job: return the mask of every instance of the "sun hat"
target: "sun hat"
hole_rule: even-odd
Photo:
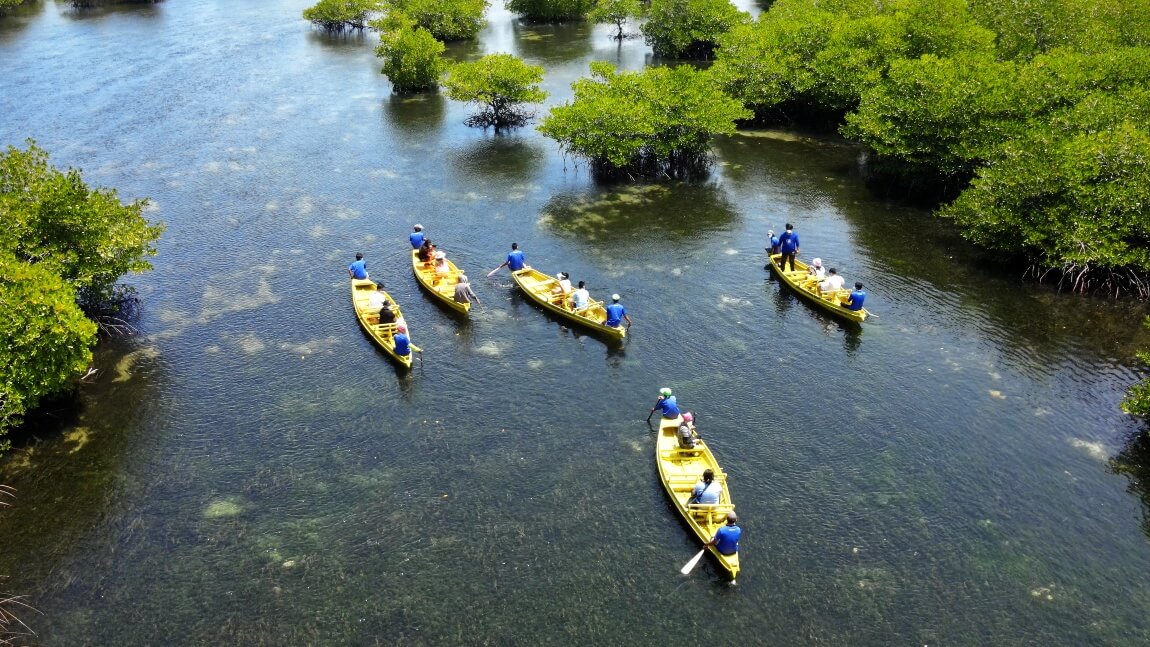
[[[611,295],[613,296],[611,297],[613,301],[619,301],[620,299],[621,298],[619,294],[616,293]]]
[[[821,258],[814,258],[812,262],[813,266],[816,267],[821,267],[822,263]]]
[[[672,395],[672,390],[668,387],[662,387],[660,390],[660,394],[664,396],[668,396]]]
[[[682,417],[683,421],[688,423],[693,422],[693,414],[690,412],[683,412]]]
[[[441,259],[445,259],[445,252],[441,251],[437,251],[434,256],[437,260]]]
[[[398,324],[396,328],[397,332],[406,332],[407,328],[405,324]]]
[[[420,224],[416,224],[415,223],[414,228],[417,231],[421,231],[423,228],[424,227]]]

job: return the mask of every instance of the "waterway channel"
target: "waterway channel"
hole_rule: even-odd
[[[151,273],[128,278],[144,299],[139,335],[102,345],[78,402],[0,461],[0,480],[18,488],[16,505],[0,514],[0,590],[25,594],[41,613],[26,616],[44,645],[244,644],[515,644],[1136,645],[1150,640],[1150,560],[1143,484],[1150,460],[1140,424],[1117,410],[1124,390],[1137,376],[1134,351],[1150,343],[1140,325],[1145,304],[1062,294],[995,265],[921,208],[874,196],[860,179],[860,150],[838,139],[778,131],[748,132],[716,141],[714,173],[699,182],[601,185],[530,127],[499,135],[464,125],[469,108],[438,95],[394,96],[374,54],[375,36],[324,36],[299,18],[307,0],[188,0],[86,12],[44,1],[0,22],[0,146],[35,139],[58,166],[80,167],[89,183],[151,200],[148,216],[168,223]],[[732,588],[707,560],[688,578],[677,572],[698,548],[656,481],[652,434],[643,420],[661,386],[672,386],[727,471],[744,530],[742,575]],[[615,43],[607,26],[530,27],[496,6],[478,42],[449,49],[456,60],[505,50],[546,68],[547,106],[563,101],[594,59],[636,70],[655,61],[640,38]],[[567,271],[600,298],[618,291],[636,324],[622,348],[565,327],[518,296],[506,272],[487,278],[514,240],[544,272]],[[858,328],[837,323],[797,300],[763,270],[766,232],[795,222],[805,258],[821,257],[867,287],[874,318]],[[358,250],[403,307],[425,360],[409,372],[398,371],[359,330],[350,306],[345,268]],[[483,305],[459,322],[421,293],[410,273],[406,237],[415,221],[470,274]]]

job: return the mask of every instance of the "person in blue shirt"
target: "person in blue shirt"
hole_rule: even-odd
[[[795,271],[795,256],[800,251],[798,235],[794,233],[792,223],[787,223],[783,234],[779,236],[779,253],[782,254],[779,265],[780,269],[785,270],[787,261],[790,260],[790,267],[791,271]]]
[[[407,334],[407,327],[403,324],[399,324],[393,337],[396,354],[400,356],[406,356],[411,353],[410,340]]]
[[[409,234],[409,239],[413,249],[420,249],[423,244],[425,237],[422,231],[423,228],[421,224],[416,224],[413,229],[414,229],[413,233]]]
[[[518,247],[518,243],[512,243],[511,248],[511,252],[509,253],[505,262],[490,273],[492,274],[505,266],[509,267],[511,271],[518,271],[526,267],[524,253]]]
[[[631,328],[632,322],[625,309],[619,302],[621,296],[613,293],[612,298],[613,304],[606,306],[607,318],[604,324],[611,327],[618,327],[624,319],[627,323],[627,328]]]
[[[659,410],[664,418],[669,419],[674,419],[679,417],[680,413],[674,396],[671,389],[667,387],[663,387],[660,391],[660,395],[652,412]]]
[[[769,244],[769,248],[766,248],[769,252],[770,255],[779,254],[780,241],[778,236],[776,236],[773,230],[769,230],[768,233]]]
[[[854,286],[855,289],[849,294],[847,301],[843,306],[853,311],[861,310],[867,294],[863,290],[863,284],[860,282],[856,282]]]
[[[727,555],[735,555],[738,551],[738,543],[741,536],[741,528],[737,526],[737,517],[736,512],[732,511],[727,514],[726,521],[726,525],[720,528],[714,537],[707,545],[714,545],[720,554]]]
[[[351,278],[363,280],[364,279],[368,279],[368,273],[366,267],[366,262],[363,257],[363,253],[356,253],[355,262],[351,263],[348,268],[348,273]]]
[[[719,503],[722,489],[722,485],[714,480],[714,473],[712,469],[708,468],[703,472],[702,479],[696,484],[692,490],[692,495],[688,500],[688,504],[702,504],[713,505]]]

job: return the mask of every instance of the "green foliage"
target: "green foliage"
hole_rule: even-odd
[[[648,21],[640,28],[656,56],[673,58],[710,59],[721,37],[737,25],[744,24],[750,17],[733,6],[729,0],[651,0],[648,12]]]
[[[144,258],[155,253],[152,244],[162,231],[162,226],[149,224],[142,216],[144,201],[122,205],[113,189],[88,189],[77,170],[60,171],[48,165],[48,155],[31,141],[26,151],[10,147],[0,157],[0,219],[5,225],[0,231],[0,328],[5,331],[7,342],[0,350],[0,435],[19,422],[23,414],[44,396],[63,389],[88,364],[97,326],[80,310],[82,305],[93,307],[113,297],[115,283],[123,273],[151,268]]]
[[[1150,376],[1139,383],[1132,386],[1127,393],[1126,397],[1121,404],[1122,409],[1127,413],[1146,417],[1150,415]],[[1137,355],[1143,363],[1150,367],[1150,352],[1142,352]],[[1150,329],[1150,317],[1147,317],[1143,324]]]
[[[586,17],[595,23],[608,24],[613,24],[617,27],[616,40],[622,40],[625,36],[624,27],[628,19],[643,16],[644,7],[640,0],[600,0]]]
[[[443,80],[443,85],[449,98],[459,101],[477,103],[481,111],[468,119],[468,125],[499,128],[524,124],[532,116],[523,109],[523,104],[542,102],[548,94],[539,87],[543,77],[543,68],[527,64],[512,54],[492,54],[470,63],[460,63],[450,68]]]
[[[0,15],[3,15],[6,9],[12,8],[22,4],[26,0],[0,0]]]
[[[557,23],[580,20],[595,6],[595,0],[507,0],[505,4],[508,10],[521,15],[525,21],[540,23]]]
[[[149,224],[141,214],[146,201],[141,200],[125,205],[120,202],[114,189],[89,189],[76,169],[61,171],[49,166],[47,153],[30,142],[26,152],[11,147],[0,158],[0,212],[4,217],[5,226],[0,232],[0,248],[27,262],[41,264],[70,284],[84,302],[97,301],[110,297],[115,282],[125,273],[146,271],[152,267],[144,258],[156,254],[152,244],[162,232],[163,226]]]
[[[0,328],[5,331],[6,344],[0,351],[0,438],[11,428],[19,423],[26,411],[34,407],[41,397],[65,389],[91,362],[91,346],[95,340],[96,324],[87,318],[77,305],[75,290],[45,264],[32,264],[18,259],[6,252],[0,252]],[[6,449],[7,443],[0,439],[0,451]]]
[[[709,145],[712,135],[734,133],[736,120],[748,118],[750,113],[721,91],[706,74],[688,66],[648,68],[640,72],[617,72],[609,62],[591,63],[592,76],[573,82],[574,98],[572,102],[553,108],[537,129],[558,142],[565,152],[587,160],[599,172],[647,175],[688,173],[702,169],[709,160]]]
[[[441,56],[445,50],[445,45],[434,37],[428,30],[416,26],[403,14],[393,11],[381,25],[387,29],[382,35],[376,53],[384,62],[381,73],[388,77],[397,93],[409,93],[436,89],[441,75],[449,65]]]
[[[401,12],[412,19],[416,25],[427,30],[437,39],[444,42],[449,42],[474,39],[484,24],[484,14],[488,5],[487,0],[388,0],[389,12],[396,11]],[[380,28],[372,23],[372,27]]]
[[[362,30],[366,27],[371,15],[382,11],[384,7],[382,0],[319,0],[315,5],[303,11],[303,18],[328,31],[335,32],[341,32],[345,30]]]

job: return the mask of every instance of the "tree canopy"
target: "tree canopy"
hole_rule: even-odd
[[[569,103],[554,107],[537,128],[541,133],[557,141],[564,152],[586,160],[599,172],[649,176],[691,173],[704,169],[710,159],[709,141],[714,134],[733,134],[736,120],[750,118],[750,113],[735,100],[723,94],[707,75],[688,66],[648,68],[639,72],[618,72],[609,62],[591,63],[591,76],[572,83],[575,98]]]
[[[641,30],[656,56],[672,58],[697,59],[710,59],[720,37],[736,26],[749,21],[749,15],[740,11],[728,0],[651,0],[648,11],[648,20],[642,25]]]
[[[441,56],[446,49],[444,44],[438,40],[426,29],[417,26],[404,14],[394,10],[382,21],[372,24],[384,28],[376,54],[385,60],[381,72],[389,78],[396,92],[402,94],[436,89],[441,75],[449,65]]]
[[[383,0],[319,0],[316,4],[303,11],[303,18],[323,29],[332,32],[341,32],[347,30],[362,30],[367,27],[371,16],[386,9]]]
[[[615,38],[620,41],[626,37],[624,26],[629,19],[643,16],[644,6],[641,0],[600,0],[588,14],[588,19],[596,23],[613,24],[617,27]]]
[[[454,100],[475,103],[481,110],[468,119],[469,125],[500,128],[524,124],[532,116],[524,109],[523,104],[541,103],[548,94],[539,87],[543,77],[543,67],[529,65],[516,56],[504,53],[485,56],[473,62],[457,64],[450,68],[444,77],[443,83],[447,96]]]
[[[1121,405],[1122,409],[1128,413],[1145,417],[1150,417],[1150,376],[1131,387]],[[1143,351],[1138,354],[1139,359],[1148,367],[1150,367],[1150,352]],[[1146,327],[1150,328],[1150,316],[1143,321]]]
[[[386,4],[388,12],[400,12],[409,17],[416,25],[425,29],[438,40],[448,42],[474,39],[484,24],[484,14],[488,5],[488,0],[387,0]],[[387,30],[373,22],[371,26],[382,31]]]
[[[580,20],[595,6],[595,0],[507,0],[505,4],[508,10],[521,15],[523,19],[529,22],[546,23],[557,23]]]
[[[77,170],[62,171],[48,165],[48,154],[30,142],[26,151],[10,147],[0,157],[0,217],[6,226],[0,230],[0,326],[7,332],[9,343],[0,350],[0,437],[43,397],[63,389],[87,366],[98,326],[84,314],[112,297],[115,283],[124,273],[143,271],[151,267],[145,258],[156,253],[152,245],[162,231],[162,226],[148,223],[142,214],[144,200],[122,205],[113,189],[88,189]]]

